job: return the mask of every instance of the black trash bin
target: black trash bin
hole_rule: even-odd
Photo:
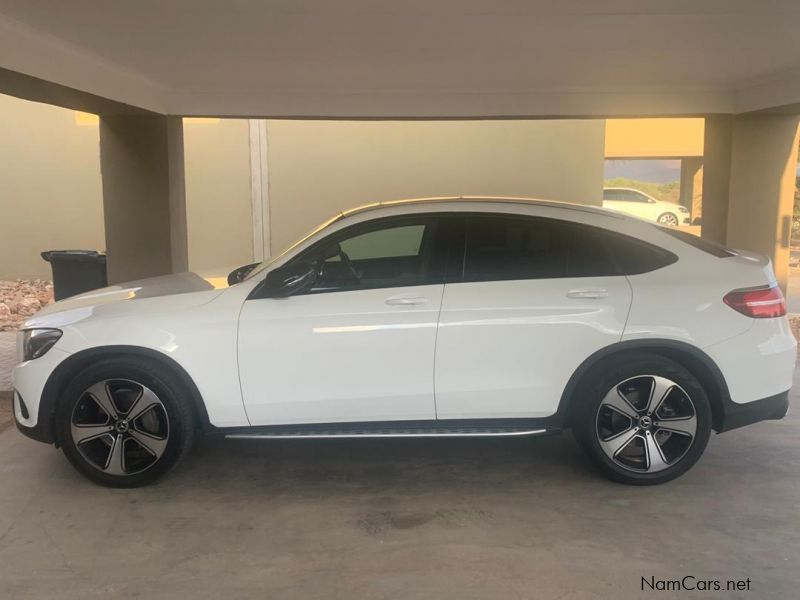
[[[77,250],[52,250],[41,253],[42,258],[51,264],[53,279],[55,300],[59,300],[85,292],[107,286],[106,255],[97,251]]]

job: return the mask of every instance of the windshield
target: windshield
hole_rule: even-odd
[[[339,213],[316,227],[307,233],[275,256],[268,259],[261,263],[248,274],[243,281],[249,280],[261,273],[271,265],[316,234],[322,231],[342,217],[344,213]]]

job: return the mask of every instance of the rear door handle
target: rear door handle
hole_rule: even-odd
[[[427,303],[427,297],[391,297],[384,302],[388,305],[395,305],[399,306],[412,305],[419,305]]]
[[[566,297],[573,299],[602,299],[608,297],[608,290],[601,288],[583,288],[581,289],[574,289],[567,292]]]

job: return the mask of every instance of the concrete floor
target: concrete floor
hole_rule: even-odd
[[[13,413],[12,392],[8,391],[0,391],[0,433],[9,428],[13,427],[14,422]]]
[[[712,438],[707,454],[687,476],[661,487],[635,488],[613,484],[597,476],[584,460],[570,436],[526,440],[295,442],[204,441],[179,469],[156,486],[135,490],[110,490],[94,486],[76,474],[57,450],[26,439],[13,429],[0,434],[0,598],[326,598],[460,598],[642,598],[641,577],[674,578],[752,579],[751,592],[658,594],[662,597],[796,598],[800,580],[800,394],[794,394],[794,410],[784,421],[759,424]]]

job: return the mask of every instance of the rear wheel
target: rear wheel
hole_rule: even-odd
[[[176,464],[187,452],[193,439],[194,418],[182,383],[170,370],[160,364],[136,357],[104,360],[84,369],[70,382],[60,400],[56,415],[57,426],[63,451],[75,468],[94,482],[111,487],[136,487],[153,482]]]
[[[662,483],[682,475],[697,462],[707,445],[711,428],[711,409],[705,391],[693,375],[678,363],[657,355],[634,356],[626,355],[603,363],[590,374],[581,390],[573,417],[575,434],[582,447],[607,476],[622,483],[641,485]]]

